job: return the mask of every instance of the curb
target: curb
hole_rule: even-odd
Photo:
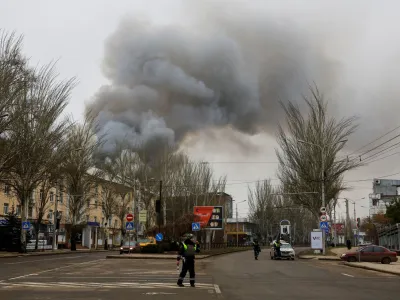
[[[312,257],[306,257],[299,255],[298,257],[299,259],[312,260],[330,261],[341,261],[341,259],[340,258],[336,258],[320,257],[316,257],[310,256]]]
[[[60,255],[82,253],[86,254],[87,253],[95,253],[110,252],[114,250],[78,250],[76,251],[54,252],[39,252],[27,253],[15,254],[4,256],[0,256],[0,259],[15,258],[21,257],[40,256],[49,256]]]
[[[154,255],[154,256],[145,255],[141,256],[135,256],[135,257],[120,255],[108,255],[107,254],[106,259],[131,259],[135,260],[142,259],[154,259],[159,260],[163,259],[168,260],[172,260],[172,259],[176,260],[177,255],[172,256],[168,256],[160,254],[159,255],[155,254]],[[250,250],[248,249],[244,250],[241,250],[226,252],[211,254],[204,255],[200,256],[196,256],[196,260],[200,260],[205,259],[216,256],[229,254],[248,251]]]
[[[393,275],[400,276],[400,272],[390,271],[388,270],[384,270],[376,268],[361,265],[357,265],[353,263],[345,262],[344,265],[355,268],[357,268],[374,271],[384,273]]]

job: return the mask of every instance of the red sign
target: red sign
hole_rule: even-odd
[[[338,223],[334,224],[332,226],[332,231],[336,231],[336,234],[344,234],[344,230],[345,228],[344,224]]]
[[[132,214],[127,214],[126,219],[129,223],[130,222],[133,221],[134,217]]]
[[[207,229],[219,230],[223,229],[223,207],[221,206],[195,206],[194,208],[195,222],[199,222],[202,229]]]

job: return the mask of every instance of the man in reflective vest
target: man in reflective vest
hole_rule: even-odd
[[[194,243],[192,239],[193,239],[193,234],[187,235],[185,240],[180,247],[179,254],[177,258],[178,262],[181,258],[183,262],[181,274],[180,273],[177,285],[183,287],[183,281],[188,271],[190,276],[190,285],[195,288],[195,254],[200,252],[199,242]]]
[[[274,243],[274,248],[276,252],[277,257],[281,257],[280,246],[281,246],[280,242],[279,237],[278,238]]]

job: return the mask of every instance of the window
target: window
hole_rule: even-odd
[[[106,218],[102,217],[102,223],[101,221],[102,228],[104,225],[104,223],[105,219]]]
[[[48,219],[52,220],[53,218],[53,210],[49,210]]]
[[[94,222],[97,222],[97,216],[94,216]]]
[[[21,205],[17,205],[16,209],[16,213],[17,215],[21,215]]]
[[[31,196],[31,203],[34,203],[35,201],[35,192],[33,189]]]
[[[3,214],[6,215],[9,213],[9,204],[8,203],[4,203],[3,210]]]
[[[40,202],[41,201],[45,200],[44,199],[44,191],[45,190],[41,189],[39,195]]]
[[[59,193],[58,198],[59,196],[59,202],[62,203],[63,203],[63,195],[62,186],[60,183],[59,188]]]
[[[4,194],[6,195],[10,195],[11,189],[10,185],[6,184],[4,186]]]
[[[91,216],[87,215],[86,216],[86,221],[89,222],[89,217]]]
[[[375,247],[364,247],[366,248],[362,248],[361,251],[366,252],[373,252],[373,248]]]
[[[381,247],[374,247],[374,252],[385,252],[385,249]]]
[[[33,206],[29,206],[28,209],[28,217],[31,218],[33,217]]]
[[[114,220],[114,228],[117,228],[118,226],[118,220]]]
[[[50,195],[50,201],[53,202],[54,200],[54,194],[51,190]]]
[[[96,210],[98,207],[98,200],[96,199],[94,200],[95,206]]]
[[[62,218],[63,212],[62,211],[58,211],[57,216],[57,218],[61,220]]]

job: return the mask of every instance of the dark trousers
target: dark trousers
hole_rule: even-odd
[[[276,252],[278,257],[281,257],[281,253],[280,248],[279,246],[277,249],[276,247]]]
[[[185,262],[183,263],[182,270],[179,276],[178,284],[182,284],[187,272],[189,272],[190,278],[190,284],[193,285],[194,285],[195,281],[195,262],[194,258],[192,258],[188,257],[190,258],[185,258]]]

